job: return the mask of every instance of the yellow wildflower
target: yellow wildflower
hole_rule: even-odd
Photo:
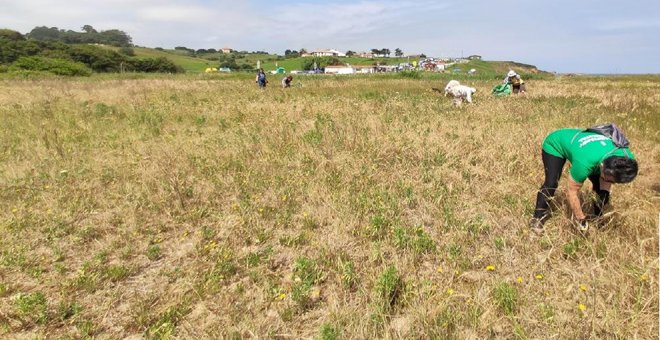
[[[585,284],[580,284],[579,289],[584,292],[586,292],[588,288]]]
[[[523,278],[519,276],[516,280],[517,282],[521,284],[522,282],[523,284]]]
[[[578,305],[578,309],[581,311],[585,311],[587,308],[584,304],[580,303]]]
[[[280,301],[285,299],[286,298],[286,294],[282,293],[278,294],[280,295],[277,295],[275,299]]]
[[[495,266],[491,265],[489,265],[484,268],[489,271],[493,271],[495,270]]]
[[[541,280],[545,277],[541,274],[536,274],[535,278],[538,280]]]
[[[438,267],[437,270],[438,273],[443,273],[443,271],[442,267]]]
[[[454,292],[455,291],[451,288],[448,288],[446,291],[446,292],[448,295],[452,295]]]

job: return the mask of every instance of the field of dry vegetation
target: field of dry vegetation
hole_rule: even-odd
[[[601,339],[606,338],[657,339],[659,330],[658,249],[658,216],[660,209],[660,76],[607,78],[562,78],[528,81],[528,96],[495,98],[488,95],[496,80],[463,81],[478,89],[474,104],[457,108],[429,88],[443,88],[446,80],[399,78],[295,78],[300,85],[284,91],[274,85],[261,92],[251,80],[180,77],[146,79],[62,79],[0,80],[0,338],[312,338],[323,339],[434,338],[438,339],[513,338]],[[531,234],[526,227],[543,175],[539,149],[545,134],[559,127],[584,127],[612,120],[625,129],[640,164],[640,176],[631,184],[613,186],[611,216],[584,236],[572,231],[562,191],[558,191],[558,208],[542,237]],[[586,211],[590,192],[588,183],[583,190]]]

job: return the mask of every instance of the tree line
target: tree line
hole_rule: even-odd
[[[287,49],[284,53],[285,58],[293,58],[298,57],[308,52],[304,48],[299,51]],[[371,49],[372,56],[390,57],[391,53],[390,49],[386,48],[380,49]],[[400,48],[395,48],[395,57],[402,57],[404,54]],[[350,50],[345,53],[348,57],[356,56],[358,54],[354,51]]]
[[[56,27],[45,27],[47,26],[36,27],[27,34],[27,38],[42,41],[59,41],[68,44],[102,44],[120,47],[128,47],[132,46],[132,38],[125,32],[115,29],[107,30],[99,32],[90,25],[84,25],[82,28],[83,32],[78,32],[70,30],[59,29]]]
[[[35,30],[41,32],[37,28],[25,36],[20,33],[9,29],[0,29],[0,72],[47,72],[60,75],[81,76],[89,75],[95,72],[138,72],[161,73],[174,73],[185,72],[182,68],[176,65],[166,58],[147,58],[135,57],[131,47],[124,45],[117,51],[107,48],[88,44],[70,43],[55,39],[45,39],[37,34],[40,39],[36,39],[32,34]]]

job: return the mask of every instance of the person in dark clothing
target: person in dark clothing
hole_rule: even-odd
[[[257,72],[257,74],[255,80],[258,85],[261,89],[265,89],[267,82],[266,75],[261,67]]]

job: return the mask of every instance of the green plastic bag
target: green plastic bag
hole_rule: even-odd
[[[500,84],[495,86],[492,90],[492,94],[496,96],[506,96],[511,94],[512,93],[510,84]]]

